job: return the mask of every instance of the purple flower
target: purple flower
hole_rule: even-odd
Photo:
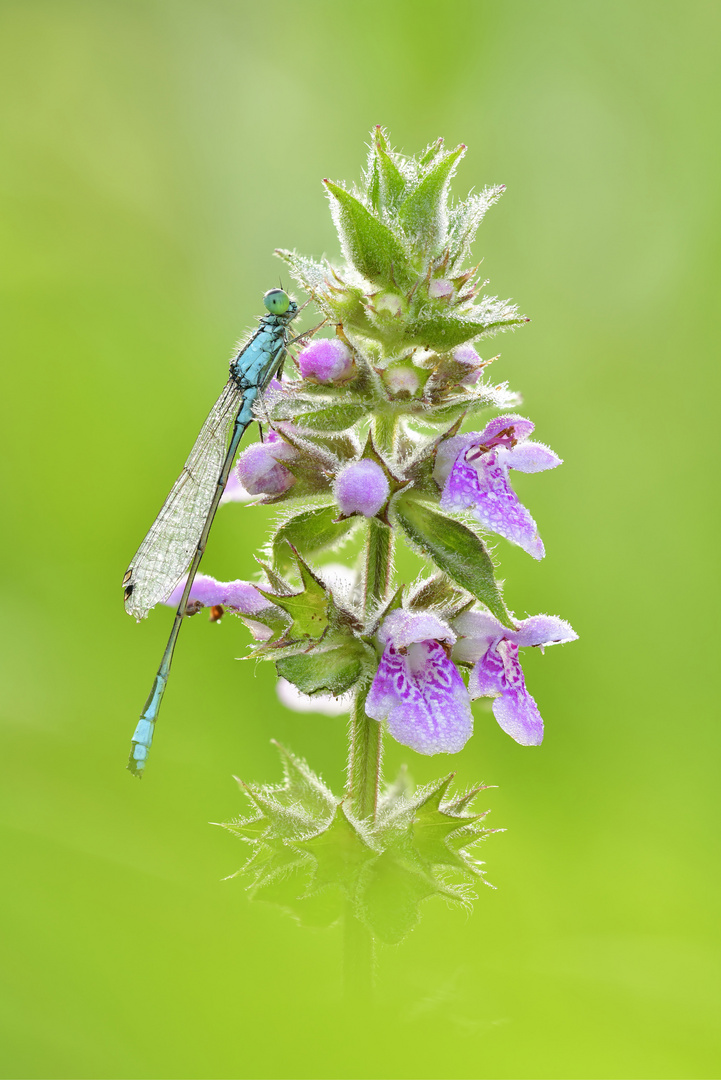
[[[195,614],[204,607],[220,609],[215,621],[222,616],[223,610],[227,609],[243,617],[257,615],[270,610],[273,606],[251,583],[241,580],[229,582],[220,582],[210,576],[198,573],[191,588],[188,604],[188,614]],[[246,623],[256,640],[266,640],[272,637],[272,630],[253,619],[245,618]],[[166,606],[177,607],[180,602],[187,579],[187,575],[181,579],[165,602]]]
[[[487,364],[479,355],[473,346],[469,344],[462,344],[454,349],[451,355],[456,362],[468,368],[468,373],[460,379],[460,385],[467,386],[471,386],[478,382],[481,376],[482,370]]]
[[[483,696],[497,695],[492,706],[495,717],[501,728],[521,745],[539,745],[543,738],[543,722],[534,699],[526,689],[523,673],[518,657],[519,646],[544,646],[576,640],[577,636],[569,624],[558,617],[539,615],[520,621],[516,630],[505,628],[491,613],[470,611],[461,615],[452,623],[459,638],[453,649],[453,656],[456,661],[474,664],[469,681],[468,692],[473,699]]]
[[[254,497],[244,488],[239,479],[237,474],[237,470],[233,469],[230,473],[221,500],[221,505],[231,502],[247,502]]]
[[[295,482],[295,477],[281,462],[290,461],[296,456],[297,451],[276,433],[271,431],[264,442],[255,443],[245,449],[238,459],[236,473],[242,487],[251,495],[278,495],[289,489]]]
[[[535,427],[531,421],[514,415],[505,415],[494,418],[482,432],[473,432],[456,436],[441,443],[437,452],[434,478],[442,489],[441,508],[447,510],[470,510],[484,527],[517,544],[536,559],[540,559],[546,554],[535,523],[528,511],[519,501],[509,482],[509,469],[532,473],[555,468],[562,460],[546,446],[526,440]]]
[[[322,383],[342,382],[346,381],[354,374],[355,366],[352,353],[342,341],[337,339],[317,339],[299,354],[298,361],[302,377]]]
[[[335,497],[342,514],[347,517],[355,513],[374,518],[386,501],[390,490],[388,479],[378,463],[370,459],[363,459],[347,464],[337,475],[334,486]]]
[[[461,750],[472,734],[473,722],[468,692],[455,665],[449,658],[441,642],[454,643],[455,635],[446,623],[432,613],[417,613],[399,609],[389,613],[378,632],[378,639],[384,646],[384,651],[366,701],[366,714],[379,721],[387,718],[389,732],[397,741],[423,754],[430,755],[440,752],[455,753]]]

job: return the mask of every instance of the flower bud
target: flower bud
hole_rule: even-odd
[[[280,462],[292,460],[296,454],[296,450],[274,433],[270,432],[265,442],[254,444],[246,448],[240,456],[236,468],[237,476],[244,489],[251,495],[278,495],[289,489],[295,482],[295,476]]]
[[[337,475],[334,487],[335,496],[342,515],[347,516],[357,513],[369,517],[374,517],[387,500],[390,489],[388,480],[382,468],[374,461],[367,458],[347,464]]]
[[[429,296],[433,299],[450,298],[454,292],[454,287],[451,281],[444,279],[435,279],[430,281],[429,286]]]
[[[461,385],[469,386],[474,384],[480,379],[482,367],[486,366],[486,362],[480,357],[471,344],[462,344],[454,349],[452,353],[453,360],[468,367],[468,374],[463,377],[460,381]]]
[[[408,394],[412,396],[418,391],[420,384],[418,375],[412,367],[403,365],[391,367],[386,370],[383,377],[385,385],[390,393],[394,395]]]
[[[355,368],[352,354],[348,348],[341,340],[337,339],[317,339],[299,354],[298,360],[301,373],[304,377],[321,383],[340,382],[346,381],[353,375]]]
[[[385,292],[377,294],[374,298],[374,307],[377,312],[387,312],[394,316],[400,315],[404,307],[404,301],[402,297],[393,293]]]

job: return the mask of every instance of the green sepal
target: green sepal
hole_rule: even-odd
[[[442,149],[444,141],[442,137],[439,137],[436,141],[428,145],[428,146],[421,154],[418,160],[420,165],[423,166],[429,165],[437,156]]]
[[[358,525],[357,519],[338,520],[339,511],[337,504],[330,505],[303,511],[287,520],[278,528],[271,542],[274,561],[277,565],[286,565],[294,559],[290,545],[301,550],[307,555],[312,555],[325,549],[340,544]]]
[[[338,696],[350,689],[358,680],[364,668],[375,659],[370,649],[352,635],[335,634],[324,638],[322,647],[308,652],[298,652],[280,659],[276,662],[277,673],[295,686],[303,694],[329,693]]]
[[[409,238],[416,244],[420,245],[423,254],[433,253],[440,248],[445,240],[447,225],[447,193],[450,180],[460,159],[464,154],[466,148],[462,143],[459,147],[433,162],[413,192],[404,200],[399,209],[399,220]]]
[[[483,541],[465,525],[440,513],[407,495],[400,495],[392,504],[392,512],[412,546],[433,559],[438,567],[454,581],[487,607],[504,626],[515,628],[504,603],[495,577],[493,564]]]
[[[473,598],[466,592],[457,588],[444,573],[438,572],[429,578],[421,579],[408,589],[407,604],[408,608],[412,610],[442,609],[447,613],[446,618],[456,617],[464,607],[471,603]]]
[[[255,556],[256,561],[267,577],[270,589],[275,590],[271,593],[263,593],[266,597],[271,596],[275,598],[288,595],[292,595],[292,588],[281,575],[276,572],[274,568]],[[260,591],[260,586],[255,587]],[[274,604],[276,599],[273,599]]]
[[[295,549],[294,553],[299,570],[303,587],[299,593],[280,596],[257,587],[259,592],[278,607],[287,612],[291,619],[291,623],[285,635],[285,640],[295,640],[305,638],[321,638],[329,626],[329,594],[322,582],[316,577]]]
[[[344,254],[358,272],[370,281],[393,285],[408,285],[414,276],[403,247],[393,232],[373,215],[357,198],[340,186],[326,179],[325,183],[331,198],[334,219]]]

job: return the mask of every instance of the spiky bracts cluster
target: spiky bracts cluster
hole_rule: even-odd
[[[349,915],[365,924],[376,939],[393,945],[401,940],[419,922],[421,901],[436,896],[467,907],[476,896],[475,887],[486,883],[482,864],[476,857],[476,846],[490,833],[482,824],[487,812],[473,813],[469,808],[484,785],[459,794],[449,793],[454,774],[414,791],[405,772],[382,793],[374,822],[357,820],[345,802],[338,800],[307,764],[276,743],[283,764],[284,782],[274,786],[248,785],[238,781],[249,801],[251,813],[222,826],[251,846],[251,856],[235,876],[245,882],[253,898],[280,905],[306,925],[327,926]]]

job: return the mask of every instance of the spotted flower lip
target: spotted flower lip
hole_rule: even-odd
[[[453,644],[457,638],[446,622],[430,612],[411,612],[399,609],[388,614],[378,632],[378,639],[385,649],[366,700],[365,710],[368,716],[377,720],[386,720],[390,734],[400,743],[426,755],[442,752],[455,753],[461,750],[472,734],[473,722],[468,692],[461,676],[442,643]]]
[[[527,441],[534,428],[532,421],[513,415],[495,417],[481,432],[472,432],[452,437],[439,444],[433,476],[442,490],[440,506],[445,510],[470,510],[484,527],[516,544],[536,559],[544,558],[545,550],[535,522],[528,510],[521,504],[509,482],[509,469],[531,473],[552,469],[562,463],[560,458],[544,444]]]
[[[452,652],[454,660],[474,665],[469,681],[468,690],[471,698],[496,695],[492,707],[494,715],[501,728],[521,745],[540,745],[543,738],[544,724],[534,698],[528,693],[518,655],[519,647],[563,644],[577,639],[577,635],[568,622],[555,616],[539,615],[520,621],[514,631],[504,627],[491,613],[470,611],[464,613],[454,620],[453,627],[458,636]]]

